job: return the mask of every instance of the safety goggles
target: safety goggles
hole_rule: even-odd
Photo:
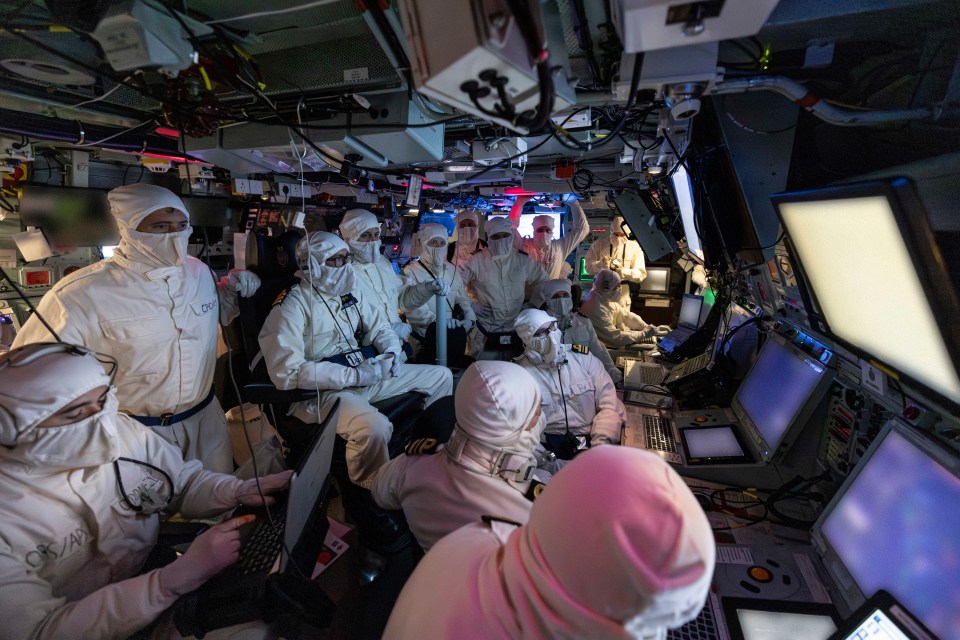
[[[558,326],[557,322],[553,322],[535,331],[533,336],[539,338],[548,336],[550,332],[558,330]]]
[[[351,264],[353,260],[353,254],[346,254],[344,255],[336,255],[329,258],[324,261],[324,264],[328,266],[338,268],[342,267],[347,264]]]

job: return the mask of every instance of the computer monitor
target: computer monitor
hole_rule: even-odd
[[[884,589],[900,601],[925,625],[941,638],[960,639],[960,475],[960,459],[926,434],[895,418],[885,425],[860,462],[825,509],[812,529],[812,541],[824,560],[824,568],[849,608],[856,609],[865,599],[865,595]]]
[[[764,462],[769,461],[792,434],[803,425],[821,398],[832,377],[827,375],[827,367],[815,357],[800,350],[778,334],[771,334],[767,339],[751,369],[747,374],[732,401],[731,406],[748,436],[752,438]]]
[[[455,222],[454,214],[446,211],[439,212],[429,211],[424,211],[420,213],[419,225],[431,223],[441,224],[446,228],[448,237],[452,236],[456,227]]]
[[[960,410],[960,321],[960,302],[913,185],[906,178],[884,182],[859,183],[804,192],[775,195],[772,199],[785,229],[807,309],[813,311],[811,320],[840,343],[907,381],[922,385],[954,411]]]
[[[688,250],[702,261],[704,257],[700,236],[695,221],[692,186],[689,176],[682,164],[678,164],[672,178],[674,193],[680,213]]]
[[[699,327],[703,302],[703,297],[698,295],[684,294],[682,299],[679,319],[679,323],[694,327]]]
[[[52,247],[74,247],[112,245],[118,241],[119,235],[115,221],[111,213],[106,191],[97,189],[29,185],[22,188],[20,211],[21,222],[25,225],[39,227]]]
[[[534,233],[533,222],[535,217],[539,215],[548,215],[554,220],[554,239],[561,237],[561,214],[558,212],[549,212],[551,213],[522,214],[518,227],[518,231],[522,237],[529,238],[534,238]]]
[[[668,294],[670,290],[672,269],[669,267],[659,267],[647,266],[647,276],[639,286],[639,290],[644,293],[663,294]]]

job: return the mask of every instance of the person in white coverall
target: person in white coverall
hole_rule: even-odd
[[[591,290],[580,307],[580,312],[590,319],[601,342],[610,348],[620,349],[669,332],[670,328],[665,325],[658,326],[646,323],[640,316],[630,311],[620,300],[620,278],[615,272],[608,270],[601,270],[597,275]]]
[[[536,215],[533,220],[534,238],[520,238],[518,231],[514,237],[520,239],[519,248],[526,253],[544,269],[550,279],[567,278],[573,271],[566,259],[589,234],[589,225],[585,214],[578,201],[572,201],[569,205],[571,216],[566,232],[561,238],[555,238],[555,219],[548,215]],[[518,197],[516,204],[512,207],[509,216],[513,224],[514,230],[518,227],[522,213],[523,204],[530,199],[525,197]]]
[[[541,398],[536,382],[516,364],[498,361],[481,361],[473,364],[463,374],[455,395],[456,424],[449,440],[439,452],[421,455],[402,454],[385,465],[378,472],[371,489],[375,501],[385,509],[403,509],[409,527],[425,552],[445,535],[490,513],[520,523],[525,523],[539,483],[533,476],[537,462],[534,456],[544,424],[540,408]]]
[[[420,341],[427,333],[427,328],[436,321],[435,291],[443,291],[445,295],[446,313],[446,327],[452,338],[456,330],[461,329],[457,342],[463,351],[466,335],[476,322],[471,300],[466,293],[464,284],[457,268],[446,260],[447,244],[447,232],[445,226],[435,223],[428,223],[420,226],[418,233],[420,244],[419,260],[409,261],[402,269],[405,282],[400,294],[400,304],[406,311],[407,321]],[[435,348],[420,344],[429,352],[435,354]],[[441,281],[444,285],[441,289],[432,283]],[[451,357],[461,355],[450,352]]]
[[[592,323],[587,317],[573,310],[572,289],[570,281],[562,279],[556,279],[543,282],[535,286],[530,296],[529,305],[533,308],[544,310],[556,319],[561,333],[563,344],[586,346],[590,354],[599,359],[615,384],[623,380],[623,374],[616,366],[606,347],[600,342]]]
[[[586,446],[591,447],[609,443],[619,444],[624,412],[623,403],[618,399],[614,383],[599,360],[589,353],[580,353],[563,344],[556,320],[546,312],[534,309],[526,309],[518,317],[514,327],[524,344],[525,352],[515,361],[538,382],[542,399],[542,409],[547,424],[541,437],[546,448],[565,460],[572,459],[577,452],[577,445],[564,441],[571,437],[584,437]]]
[[[179,448],[186,459],[199,459],[207,469],[232,473],[233,461],[224,412],[212,391],[220,322],[226,324],[238,314],[237,294],[251,297],[261,282],[249,271],[234,271],[218,283],[207,265],[186,253],[191,229],[186,208],[179,196],[164,188],[144,183],[118,187],[107,194],[111,211],[118,224],[121,240],[112,258],[83,268],[58,282],[38,304],[38,315],[45,319],[63,340],[114,356],[119,362],[117,383],[120,408]],[[35,315],[25,323],[13,346],[54,339]]]
[[[370,302],[374,302],[380,306],[392,329],[403,342],[412,334],[410,325],[402,321],[399,314],[401,307],[400,294],[404,284],[401,278],[394,272],[392,264],[381,254],[380,225],[374,213],[361,209],[354,209],[346,212],[339,226],[340,233],[353,255],[353,268],[356,275],[356,286]],[[444,283],[438,281],[424,284],[418,288],[424,292],[421,296],[429,296],[446,289]]]
[[[462,271],[465,264],[473,254],[478,252],[488,244],[479,237],[479,217],[476,210],[459,210],[455,215],[455,223],[457,230],[457,240],[449,245],[447,249],[447,260],[453,264]]]
[[[324,232],[314,232],[301,239],[296,248],[299,282],[278,297],[259,334],[259,341],[270,378],[278,388],[317,390],[318,399],[299,402],[292,407],[291,414],[303,422],[312,423],[324,418],[336,399],[340,398],[336,433],[346,440],[346,458],[349,476],[354,483],[368,489],[376,470],[389,459],[388,447],[393,425],[369,403],[414,391],[427,394],[427,404],[452,392],[452,375],[448,368],[434,366],[406,364],[399,337],[391,328],[380,304],[367,298],[364,290],[357,286],[347,244],[337,236]]]
[[[185,461],[177,448],[123,414],[118,414],[116,391],[103,365],[109,357],[62,343],[35,343],[0,355],[0,621],[0,638],[7,640],[58,638],[123,639],[154,621],[182,595],[191,592],[238,558],[239,526],[254,519],[249,515],[214,525],[198,536],[184,554],[162,568],[140,573],[157,539],[162,514],[178,512],[187,517],[210,518],[240,504],[263,504],[254,479],[243,481],[227,475],[204,470],[198,460]],[[258,479],[264,495],[274,492],[288,484],[290,471]],[[265,637],[265,624],[252,622],[244,635],[225,629],[207,637]]]
[[[491,218],[486,223],[488,246],[472,256],[462,268],[462,273],[465,283],[474,287],[476,295],[474,308],[479,326],[487,333],[511,332],[513,328],[513,323],[522,308],[527,288],[547,279],[545,271],[527,255],[515,249],[510,219],[503,217]]]
[[[710,524],[690,489],[668,464],[651,452],[623,447],[598,447],[579,456],[556,474],[533,504],[528,523],[521,527],[494,519],[468,525],[445,537],[423,558],[403,588],[383,634],[385,640],[479,638],[518,639],[578,638],[601,639],[664,639],[667,629],[677,628],[698,615],[706,600],[714,571],[716,550]]]
[[[588,273],[595,276],[603,269],[614,271],[618,274],[623,282],[621,289],[621,302],[629,309],[631,305],[630,290],[626,282],[641,283],[647,276],[644,253],[639,244],[626,238],[626,232],[623,228],[624,220],[619,214],[611,223],[609,235],[596,240],[590,248],[585,259],[585,267]]]

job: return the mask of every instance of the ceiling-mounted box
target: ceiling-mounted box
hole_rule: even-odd
[[[778,0],[703,0],[692,2],[685,2],[674,0],[613,0],[612,7],[613,19],[623,43],[625,53],[634,53],[751,36],[757,34],[778,3]]]

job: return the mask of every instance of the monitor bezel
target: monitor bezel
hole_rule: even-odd
[[[731,408],[759,454],[761,462],[769,462],[778,458],[778,452],[787,450],[796,436],[815,411],[819,403],[834,377],[830,368],[812,356],[795,347],[792,343],[779,334],[771,333],[761,348],[760,352],[741,383],[731,401]],[[769,348],[770,341],[776,341],[795,356],[815,361],[822,370],[820,378],[811,391],[805,403],[801,405],[784,431],[778,443],[768,443],[758,428],[753,418],[744,408],[740,399],[740,394],[763,354],[763,350]]]
[[[882,195],[886,197],[926,298],[929,303],[955,371],[960,377],[960,323],[956,322],[960,315],[960,302],[953,286],[943,286],[952,281],[913,183],[908,178],[896,178],[891,180],[854,183],[806,191],[775,194],[771,198],[785,234],[785,241],[789,249],[798,286],[812,324],[817,329],[848,350],[913,388],[918,388],[922,393],[954,414],[960,412],[960,401],[951,399],[832,331],[806,275],[805,265],[790,237],[790,229],[781,210],[781,204],[853,199]]]
[[[732,424],[712,424],[708,426],[690,426],[678,428],[682,448],[684,452],[686,464],[692,466],[728,464],[755,464],[756,460],[752,456],[751,451],[738,429]],[[732,433],[742,452],[740,456],[708,456],[696,457],[691,455],[688,441],[687,432],[702,432],[706,430],[717,430],[724,429]]]
[[[667,266],[650,266],[646,266],[647,276],[638,286],[638,291],[645,294],[669,295],[672,283],[672,277],[673,271],[671,267]],[[650,274],[655,271],[658,273],[662,272],[666,274],[666,281],[663,288],[655,288],[644,286],[650,279]]]
[[[885,424],[851,472],[823,510],[811,529],[810,535],[811,543],[821,559],[823,567],[833,584],[848,587],[843,589],[835,589],[835,596],[840,598],[850,611],[855,611],[868,599],[862,591],[823,531],[823,526],[874,456],[891,432],[895,432],[913,446],[956,477],[960,477],[960,457],[931,437],[904,422],[899,418],[893,418]]]
[[[902,632],[912,640],[936,640],[936,636],[911,612],[890,593],[881,589],[868,599],[841,624],[836,632],[826,640],[847,640],[854,631],[861,627],[866,620],[876,611],[882,611],[898,625],[898,630]]]

